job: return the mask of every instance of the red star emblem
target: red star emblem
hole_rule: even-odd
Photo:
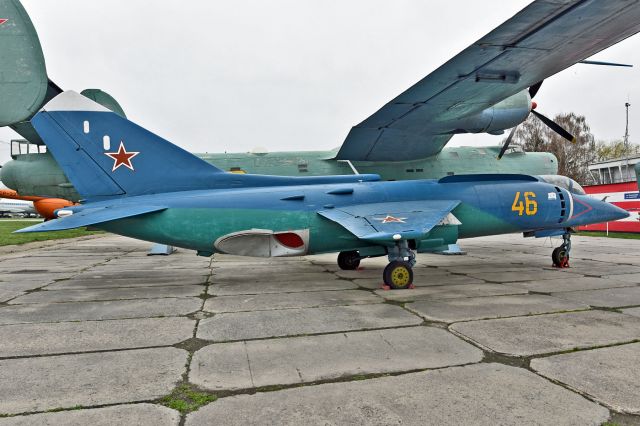
[[[376,220],[380,220],[382,224],[387,223],[406,223],[405,220],[407,218],[399,218],[388,215],[386,217],[382,218],[376,218]]]
[[[0,18],[0,25],[1,25],[8,21],[8,19],[2,18]]]
[[[119,168],[120,166],[124,166],[128,168],[133,171],[134,168],[131,162],[131,159],[138,155],[141,152],[128,152],[124,146],[123,142],[121,141],[117,152],[108,152],[104,154],[111,157],[114,161],[112,172]]]

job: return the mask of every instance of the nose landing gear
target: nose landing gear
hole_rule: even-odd
[[[571,246],[571,235],[568,230],[563,236],[563,241],[562,245],[558,247],[553,250],[552,255],[553,266],[559,268],[568,268],[571,266],[569,265]]]

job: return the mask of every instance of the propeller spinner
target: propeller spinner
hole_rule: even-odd
[[[565,139],[575,144],[578,139],[557,123],[544,115],[536,111],[537,103],[532,101],[531,109],[530,113],[532,114],[552,130]],[[508,149],[517,130],[517,126],[512,129],[505,142],[497,158],[500,160]],[[534,98],[538,92],[543,82],[543,80],[529,87],[529,93],[531,98]]]

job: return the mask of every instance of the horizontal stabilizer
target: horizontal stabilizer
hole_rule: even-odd
[[[66,230],[81,227],[94,225],[115,220],[127,218],[149,213],[161,211],[167,208],[163,206],[137,206],[127,205],[125,206],[90,208],[85,209],[71,215],[41,223],[37,225],[15,231],[14,233],[41,232]]]
[[[322,216],[339,224],[360,239],[369,241],[382,242],[394,242],[394,235],[400,235],[402,239],[423,239],[436,225],[460,225],[459,221],[450,213],[461,202],[456,200],[431,200],[429,201],[397,202],[365,204],[325,210],[317,212]]]

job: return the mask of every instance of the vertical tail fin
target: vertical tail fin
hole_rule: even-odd
[[[73,91],[65,91],[52,100],[32,119],[32,124],[70,180],[83,198],[90,199],[103,197],[140,195],[211,187],[212,180],[221,170],[100,105]]]

